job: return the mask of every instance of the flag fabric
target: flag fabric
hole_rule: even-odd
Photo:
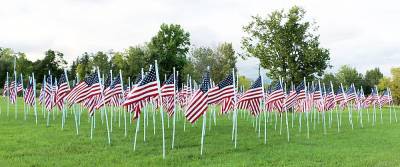
[[[246,109],[250,111],[253,115],[259,115],[261,112],[261,107],[260,103],[264,95],[263,92],[261,76],[260,75],[257,79],[250,88],[250,89],[245,92],[239,100],[238,103],[238,107],[241,109]]]
[[[35,99],[34,95],[33,82],[31,79],[30,82],[28,84],[24,94],[24,102],[29,105],[33,106],[35,103],[34,99]]]
[[[17,79],[17,93],[20,92],[24,91],[23,90],[23,86],[22,83],[20,79]]]
[[[14,104],[16,101],[17,94],[15,86],[15,81],[11,81],[9,89],[9,95],[10,93],[9,98],[11,103]]]
[[[45,87],[44,92],[45,90],[44,97],[45,107],[47,111],[51,111],[51,110],[53,106],[53,99],[52,99],[54,96],[53,86],[52,83],[51,76],[49,76],[46,78]]]
[[[334,108],[336,103],[335,102],[335,95],[333,91],[334,90],[330,90],[332,89],[328,87],[328,88],[325,94],[326,94],[325,99],[325,108],[326,110],[330,110]]]
[[[268,98],[265,103],[269,105],[271,105],[272,104],[274,109],[279,110],[277,111],[282,112],[284,106],[283,99],[285,99],[285,94],[283,90],[282,85],[281,86],[280,82],[276,82],[276,83],[271,90],[271,92],[268,96]]]
[[[161,88],[161,96],[162,98],[161,105],[163,105],[167,112],[170,117],[173,116],[174,112],[175,104],[175,99],[176,81],[174,81],[174,74],[171,74],[167,80],[165,81],[164,82]],[[158,96],[155,98],[158,99]]]
[[[203,80],[200,89],[196,90],[193,95],[189,102],[187,111],[185,114],[185,116],[189,122],[193,124],[201,116],[207,111],[208,107],[208,100],[207,95],[208,97],[208,92],[210,85],[210,83],[209,72],[206,72],[203,77]]]
[[[295,90],[291,90],[287,96],[286,97],[286,103],[284,105],[286,106],[284,106],[287,110],[294,107],[296,103],[297,94]]]
[[[62,74],[59,79],[58,84],[57,82],[57,87],[55,95],[55,102],[61,111],[62,107],[63,109],[64,104],[64,100],[65,98],[68,94],[71,91],[67,82],[67,79],[65,75],[63,74]]]
[[[96,107],[97,109],[103,106],[112,102],[112,104],[116,106],[119,105],[119,99],[121,96],[123,92],[123,89],[121,83],[120,77],[116,77],[111,81],[110,76],[106,81],[104,87],[104,95],[103,99]]]
[[[152,66],[152,67],[146,76],[140,81],[138,85],[133,88],[132,89],[128,94],[123,104],[123,106],[127,106],[131,104],[146,100],[147,99],[156,97],[158,94],[158,86],[155,68],[155,66]]]
[[[97,93],[100,92],[100,84],[98,83],[99,77],[98,79],[98,74],[95,72],[88,76],[82,81],[77,84],[69,93],[65,98],[66,101],[70,103],[70,105],[77,103],[80,103],[86,100],[86,99],[90,98],[90,93],[92,84],[96,81],[97,83],[96,90],[97,88]]]
[[[8,81],[7,79],[4,83],[3,90],[3,97],[8,96],[7,92],[9,88],[8,89],[9,84],[8,86]]]
[[[220,103],[220,101],[226,98],[230,98],[234,96],[234,90],[233,79],[234,79],[232,74],[230,74],[216,86],[215,87],[210,89],[208,95],[209,100],[209,104],[215,104]]]

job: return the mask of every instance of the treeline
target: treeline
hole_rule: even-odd
[[[210,47],[206,46],[200,47],[190,47],[190,34],[182,29],[180,25],[172,24],[162,24],[158,33],[148,42],[141,45],[131,46],[121,51],[116,52],[112,51],[100,51],[93,53],[86,52],[79,56],[69,65],[68,65],[62,52],[53,50],[44,51],[44,58],[36,61],[29,60],[24,53],[16,52],[10,48],[0,48],[0,84],[3,85],[6,79],[6,72],[9,72],[9,76],[13,78],[13,69],[14,59],[16,59],[16,72],[24,76],[24,80],[27,81],[29,76],[34,73],[39,83],[42,79],[50,71],[53,76],[58,77],[63,73],[66,67],[68,70],[68,77],[72,80],[79,78],[80,80],[92,72],[98,67],[101,73],[107,75],[112,71],[113,75],[118,74],[120,69],[126,84],[129,76],[133,80],[140,74],[143,67],[147,71],[150,64],[154,64],[155,59],[158,61],[161,81],[164,81],[164,76],[172,73],[173,66],[179,72],[180,76],[179,78],[180,82],[185,82],[189,74],[196,82],[201,79],[202,73],[206,70],[207,66],[210,66],[212,78],[217,82],[223,79],[234,67],[236,70],[237,55],[234,50],[232,44],[227,42],[219,44],[217,47]]]

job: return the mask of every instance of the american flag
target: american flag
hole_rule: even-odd
[[[21,80],[22,79],[17,79],[17,93],[20,92],[24,91],[23,90],[23,86]]]
[[[332,109],[334,108],[336,103],[335,102],[335,95],[333,91],[329,86],[327,90],[326,89],[325,104],[325,109],[328,110]]]
[[[48,76],[46,79],[45,86],[45,90],[44,88],[45,94],[44,92],[45,109],[46,107],[47,111],[50,111],[51,110],[53,106],[53,102],[54,94],[51,76]]]
[[[242,109],[248,109],[253,115],[257,115],[261,113],[261,109],[260,105],[261,99],[262,99],[264,95],[263,92],[261,76],[260,75],[257,79],[250,88],[250,89],[245,92],[239,100],[238,103],[238,107]]]
[[[353,83],[348,89],[346,92],[346,103],[356,99],[356,93],[355,88]]]
[[[281,84],[279,83],[281,82],[278,82],[274,85],[276,86],[273,86],[271,94],[270,93],[266,102],[268,104],[274,103],[281,100],[285,98],[285,95]]]
[[[174,80],[174,74],[171,74],[167,80],[165,81],[164,82],[162,87],[161,88],[161,94],[162,100],[161,105],[163,105],[168,113],[169,116],[173,116],[174,112],[175,102],[175,92],[177,85],[176,87],[177,82],[175,81]],[[157,97],[158,99],[158,96]]]
[[[187,111],[185,114],[186,119],[193,124],[196,120],[206,112],[208,108],[208,97],[207,99],[208,94],[208,90],[210,86],[210,83],[209,72],[206,72],[203,77],[203,80],[200,89],[195,92],[189,102]]]
[[[95,72],[87,78],[85,80],[85,84],[87,85],[87,89],[86,89],[88,92],[85,98],[85,99],[89,99],[86,104],[86,105],[91,116],[93,116],[95,108],[100,101],[101,99],[101,85],[99,81],[98,73]]]
[[[322,99],[322,94],[320,89],[320,85],[319,85],[315,87],[313,91],[313,99],[314,101]]]
[[[296,103],[297,94],[295,90],[291,90],[287,96],[286,97],[286,102],[284,107],[287,109],[289,109],[294,107]]]
[[[62,109],[64,104],[64,99],[68,94],[71,91],[67,82],[67,79],[65,75],[63,74],[62,74],[59,79],[57,87],[57,90],[55,96],[55,103],[58,105],[59,109]]]
[[[119,98],[121,94],[122,96],[123,91],[122,84],[121,86],[121,81],[120,77],[115,77],[112,81],[108,78],[105,83],[104,88],[105,88],[103,92],[104,92],[104,98],[96,107],[97,109],[107,104],[111,103],[112,100],[114,105],[119,105]]]
[[[132,89],[128,94],[123,104],[123,106],[127,106],[141,101],[147,100],[147,99],[156,97],[158,94],[157,78],[156,75],[155,66],[152,66],[152,67],[149,72],[139,83],[136,87],[132,88]]]
[[[215,104],[220,103],[220,101],[226,98],[232,98],[234,95],[234,90],[233,79],[234,79],[232,74],[229,74],[226,78],[219,83],[216,87],[210,89],[208,94],[209,104]],[[229,108],[228,106],[227,108]]]
[[[306,97],[305,86],[304,84],[306,83],[302,82],[296,87],[297,99],[300,100],[305,99]]]
[[[382,106],[383,105],[390,103],[392,99],[390,95],[388,90],[385,90],[381,96],[380,95],[379,100]]]
[[[11,81],[9,89],[9,91],[10,97],[9,95],[10,101],[13,105],[16,101],[17,94],[15,86],[15,81]]]
[[[74,104],[75,103],[80,103],[89,98],[90,98],[90,93],[92,86],[96,81],[98,83],[94,86],[96,86],[97,91],[92,93],[101,93],[100,91],[100,87],[99,80],[97,72],[94,72],[84,79],[84,81],[82,81],[75,86],[65,98],[66,101],[70,103],[70,105]]]
[[[34,102],[35,97],[34,96],[33,81],[31,80],[28,84],[24,94],[24,102],[29,105],[33,106],[35,101]]]
[[[6,81],[4,83],[3,92],[3,96],[4,98],[7,94],[8,88],[8,81]]]

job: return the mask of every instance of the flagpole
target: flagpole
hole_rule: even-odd
[[[322,110],[321,110],[323,117],[323,121],[322,119],[323,123],[324,132],[325,136],[327,134],[326,129],[326,122],[325,111],[325,107],[324,98],[325,98],[322,93],[321,85],[320,80],[318,80],[318,84],[320,92],[320,94],[322,98]],[[325,84],[324,86],[324,93],[325,91]]]
[[[381,124],[383,124],[383,118],[382,105],[379,99],[379,95],[378,90],[376,84],[375,87],[378,98],[380,112],[380,116]]]
[[[305,110],[304,111],[306,112],[307,126],[307,137],[309,140],[309,111],[306,111],[306,108],[308,107],[304,106]],[[309,95],[307,91],[308,85],[306,83],[306,79],[304,76],[305,90],[306,101],[305,105],[307,105],[307,100],[309,97]]]
[[[147,105],[143,107],[143,141],[146,142],[146,118],[147,112],[146,114],[148,106],[149,105]],[[144,78],[144,72],[142,67],[142,78]],[[150,68],[151,70],[151,66],[150,64]]]
[[[237,95],[236,97],[237,91],[237,85],[235,79],[236,79],[235,70],[236,69],[232,68],[232,74],[233,88],[234,92],[233,96],[234,104],[234,118],[235,116],[234,121],[235,119],[234,123],[235,129],[234,127],[235,132],[235,136],[234,147],[236,150],[237,146],[237,117],[238,119],[237,114]],[[211,123],[211,120],[210,121]]]
[[[99,79],[98,81],[100,85],[101,96],[102,100],[101,101],[105,100],[104,99],[104,91],[103,93],[104,89],[104,83],[102,84],[100,80],[100,72],[99,67],[97,67],[98,79]],[[107,110],[105,110],[106,128],[107,127],[108,143],[110,146],[111,144],[111,139],[109,127],[108,122]],[[92,118],[93,120],[93,115]]]
[[[137,117],[136,119],[137,123],[136,124],[136,128],[134,140],[134,152],[136,149],[136,144],[138,132],[140,128],[140,122],[141,114],[136,113]],[[144,79],[144,70],[145,69],[141,68],[141,79]],[[151,64],[150,66],[150,71],[151,69]],[[139,103],[141,103],[140,101]]]
[[[7,106],[7,119],[9,116],[9,111],[10,97],[10,89],[9,78],[9,74],[7,71],[7,88],[6,92],[8,96],[8,100],[7,103],[8,101]]]
[[[124,97],[125,93],[124,91],[126,90],[124,90],[122,74],[121,68],[119,71],[119,75],[121,83],[122,89],[122,98],[124,102]],[[127,137],[127,125],[126,116],[126,112],[124,112],[124,136]]]
[[[21,72],[20,77],[22,88],[22,96],[24,100],[25,94],[23,83],[23,77]],[[25,102],[23,102],[23,107],[24,115],[24,119],[26,122],[26,107]]]
[[[172,142],[172,149],[174,148],[175,134],[175,128],[176,114],[177,110],[176,112],[176,104],[177,106],[176,99],[176,92],[177,94],[176,87],[177,83],[176,82],[177,76],[179,75],[179,71],[175,72],[175,67],[173,67],[173,75],[174,79],[173,77],[174,81],[173,83],[174,85],[174,98],[173,96],[174,103],[173,101],[174,106],[173,113],[174,111],[173,116],[173,127]]]
[[[163,111],[163,107],[164,106],[160,105],[160,110],[162,126],[162,130],[163,142],[162,140],[163,144],[163,159],[165,159],[165,139],[164,124]],[[160,100],[162,99],[160,86],[160,82],[158,68],[158,64],[156,59],[155,62],[155,67],[157,80],[158,94]]]
[[[284,106],[286,121],[287,133],[287,137],[289,143],[290,140],[290,134],[288,120],[288,112],[286,106],[286,98],[282,99],[284,100]],[[283,79],[281,77],[280,81],[281,89],[282,87]],[[286,95],[286,85],[285,83],[284,92]]]

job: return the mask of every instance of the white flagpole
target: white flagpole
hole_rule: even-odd
[[[322,93],[322,90],[320,80],[318,80],[318,84],[320,92],[321,98],[322,96],[321,102],[322,100],[323,109],[321,110],[323,117],[323,121],[322,119],[323,123],[324,132],[325,136],[327,134],[326,129],[326,124],[325,109],[324,98],[325,98]],[[324,86],[324,93],[325,91],[325,84]]]
[[[119,73],[119,75],[121,83],[122,89],[122,97],[124,101],[124,95],[125,93],[122,75],[122,72],[120,68]],[[124,136],[127,137],[127,126],[126,115],[126,111],[124,111]]]
[[[107,127],[108,142],[109,146],[111,143],[111,139],[110,132],[108,124],[108,117],[107,110],[105,110],[106,128]],[[100,87],[101,91],[102,102],[104,99],[104,92],[103,94],[104,86],[103,88],[104,84],[104,83],[102,84],[100,80],[100,74],[99,67],[97,67],[97,70]]]
[[[304,87],[305,91],[306,101],[305,105],[307,105],[307,100],[309,97],[309,95],[307,91],[308,89],[308,85],[307,85],[305,77],[304,76],[305,89]],[[309,112],[304,110],[306,112],[307,126],[307,137],[309,140]],[[306,109],[306,106],[303,107]]]
[[[7,110],[7,117],[9,117],[9,111],[10,97],[10,87],[9,78],[9,74],[7,71],[7,93],[8,97]]]
[[[290,133],[289,129],[288,116],[288,112],[286,106],[286,98],[284,98],[284,106],[286,121],[287,133],[288,143],[290,140]],[[282,88],[283,79],[280,80],[281,88]],[[285,83],[284,92],[286,95],[286,85]]]
[[[233,88],[234,92],[233,97],[234,103],[233,101],[234,105],[234,126],[235,136],[234,147],[236,150],[237,146],[237,95],[236,97],[237,92],[235,91],[237,91],[237,87],[235,79],[236,79],[235,70],[233,67],[232,69]],[[211,123],[211,120],[210,121]]]
[[[23,100],[25,96],[25,94],[23,82],[23,77],[21,72],[20,77],[22,88],[22,94]],[[23,101],[23,105],[24,117],[25,122],[26,120],[26,105],[24,100]]]
[[[136,144],[138,132],[140,128],[140,118],[141,114],[138,114],[136,119],[137,123],[136,124],[136,128],[134,140],[134,152],[136,149]],[[145,78],[144,77],[144,70],[142,67],[141,72],[141,79]],[[150,71],[151,69],[151,64],[150,66]]]
[[[201,143],[201,147],[200,154],[203,155],[204,140],[205,136],[206,126],[206,117],[207,119],[206,115],[207,111],[205,111],[205,113],[203,115],[203,121],[202,130]],[[207,67],[207,72],[211,71],[210,70],[210,68],[208,65]],[[208,84],[208,88],[209,90],[210,88],[210,84]],[[208,97],[206,97],[207,99],[208,102]],[[208,89],[207,91],[208,94]],[[208,105],[207,103],[206,105]]]
[[[376,84],[375,87],[378,98],[380,112],[380,116],[381,124],[383,124],[383,118],[382,105],[379,99],[379,95],[378,90]]]
[[[174,103],[173,116],[173,127],[172,142],[172,149],[174,148],[175,134],[175,128],[176,114],[177,110],[176,109],[177,102],[176,104],[176,92],[177,94],[176,86],[177,82],[176,84],[176,79],[179,74],[178,72],[180,71],[175,72],[175,67],[173,67],[173,73],[174,79],[173,77],[174,81],[173,83],[174,85],[174,99],[173,97],[174,102],[172,103]]]
[[[164,124],[163,111],[163,107],[164,106],[160,105],[160,111],[161,117],[162,127],[163,145],[163,159],[165,159],[165,139]],[[160,86],[160,82],[158,68],[158,64],[156,59],[155,62],[155,67],[157,80],[158,92],[159,99],[162,99]]]
[[[112,107],[108,107],[110,108],[110,116],[111,114],[110,121],[110,131],[112,134],[113,130],[113,128],[114,118],[113,120],[114,116],[114,112]],[[113,81],[112,70],[110,70],[110,86]],[[107,114],[107,108],[106,104],[103,105],[105,114]],[[104,87],[103,91],[105,89]],[[103,78],[104,80],[104,77]],[[104,97],[103,98],[104,100]]]
[[[50,111],[47,111],[47,123],[47,127],[49,127],[50,115]],[[48,83],[47,84],[47,79],[45,79],[45,85],[44,90],[45,90]],[[49,77],[51,78],[50,81],[51,82],[52,82],[52,78],[50,74],[50,70],[49,73]],[[52,86],[52,83],[50,83],[50,86]],[[47,106],[46,109],[47,110]]]
[[[146,118],[148,105],[147,105],[143,107],[143,141],[146,142]],[[144,72],[142,67],[142,78],[144,78]],[[151,66],[150,64],[150,68],[151,70]]]
[[[34,101],[34,106],[35,120],[37,126],[38,120],[37,106],[36,102],[37,104],[36,97],[36,82],[34,73],[32,71],[32,79],[33,85]]]

